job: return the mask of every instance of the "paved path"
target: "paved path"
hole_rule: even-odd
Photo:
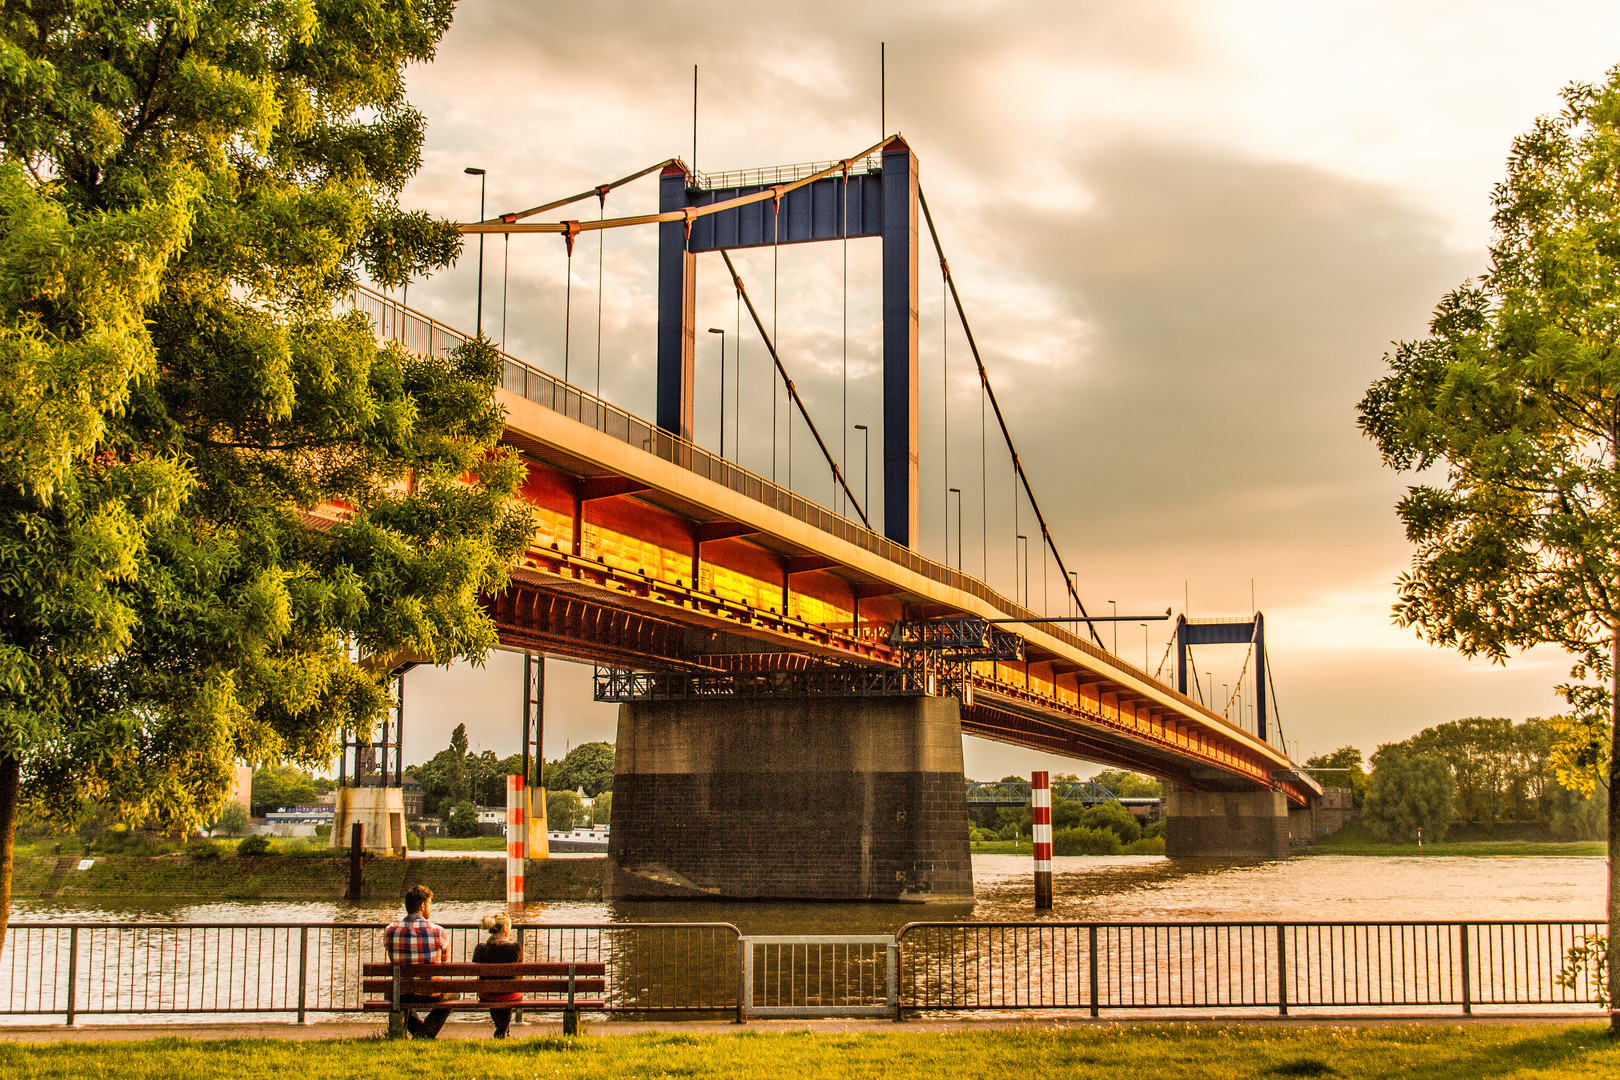
[[[1091,1019],[1084,1017],[1002,1017],[983,1019],[909,1019],[899,1024],[881,1019],[751,1020],[745,1029],[768,1032],[807,1031],[832,1034],[858,1032],[942,1033],[981,1030],[1047,1030],[1103,1026],[1120,1027],[1170,1023],[1224,1026],[1312,1027],[1373,1027],[1417,1024],[1446,1026],[1580,1024],[1607,1022],[1607,1015],[1594,1012],[1583,1014],[1498,1014],[1463,1016],[1455,1014],[1358,1014],[1297,1016],[1213,1015]],[[0,1041],[33,1043],[136,1040],[176,1037],[191,1039],[243,1039],[274,1038],[298,1041],[368,1038],[386,1034],[385,1022],[343,1020],[300,1025],[285,1022],[139,1025],[134,1024],[12,1025],[0,1026]],[[745,1028],[727,1021],[712,1020],[655,1022],[616,1020],[581,1023],[585,1036],[635,1035],[648,1033],[735,1034]],[[479,1040],[491,1038],[492,1027],[488,1020],[451,1019],[439,1038]],[[516,1038],[561,1034],[561,1020],[530,1021],[512,1028]]]

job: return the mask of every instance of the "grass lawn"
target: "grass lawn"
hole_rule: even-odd
[[[1435,856],[1552,856],[1601,857],[1607,854],[1607,845],[1601,841],[1466,841],[1454,843],[1428,843],[1420,849],[1414,844],[1352,843],[1320,843],[1302,851],[1306,854],[1330,855]]]
[[[505,850],[506,842],[504,836],[479,836],[467,838],[431,837],[426,838],[426,850],[467,851]],[[416,849],[415,842],[412,850]]]
[[[577,1078],[599,1080],[689,1076],[800,1080],[806,1077],[936,1078],[1125,1077],[1158,1080],[1287,1077],[1423,1077],[1427,1080],[1472,1077],[1588,1080],[1620,1075],[1620,1049],[1597,1024],[1575,1026],[1425,1026],[1333,1029],[1189,1026],[1100,1027],[1063,1031],[964,1031],[956,1033],[757,1033],[704,1035],[669,1032],[634,1036],[520,1038],[507,1043],[448,1041],[433,1044],[371,1040],[304,1042],[272,1040],[0,1044],[0,1075],[16,1079],[94,1076],[100,1078],[204,1078],[371,1077]]]

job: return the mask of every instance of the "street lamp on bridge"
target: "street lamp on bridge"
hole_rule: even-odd
[[[479,233],[479,252],[477,282],[477,301],[475,321],[475,335],[481,337],[482,290],[484,257],[484,234]],[[483,222],[485,215],[486,169],[468,166],[463,172],[480,178],[480,200],[479,221]]]

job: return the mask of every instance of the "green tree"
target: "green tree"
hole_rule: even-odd
[[[293,766],[270,766],[253,771],[251,801],[254,816],[262,816],[279,808],[313,804],[317,794],[311,773]]]
[[[1327,787],[1349,788],[1352,793],[1353,806],[1359,810],[1363,805],[1369,778],[1364,769],[1362,752],[1354,746],[1344,746],[1328,754],[1313,756],[1307,759],[1306,770],[1311,771],[1314,778]]]
[[[1453,802],[1455,783],[1451,770],[1445,761],[1437,755],[1410,752],[1404,745],[1392,744],[1381,747],[1373,756],[1374,768],[1363,812],[1366,822],[1373,831],[1388,841],[1413,841],[1421,827],[1427,840],[1438,842],[1455,815]]]
[[[547,790],[546,799],[547,824],[549,830],[566,831],[575,828],[581,817],[582,803],[576,792],[571,789]]]
[[[572,747],[553,772],[547,775],[548,786],[573,791],[583,790],[586,796],[594,798],[597,794],[612,789],[614,762],[614,748],[612,743],[597,741],[583,743]]]
[[[214,826],[215,830],[225,836],[240,836],[246,833],[251,823],[250,813],[239,802],[233,799],[226,804]]]
[[[1133,842],[1142,836],[1141,823],[1119,802],[1103,802],[1086,807],[1077,824],[1084,828],[1109,830],[1117,837],[1121,845]]]
[[[466,838],[480,835],[480,827],[477,816],[477,807],[469,800],[464,799],[455,803],[449,808],[446,824],[448,833],[451,837]]]
[[[612,795],[611,791],[605,791],[593,798],[593,804],[591,808],[591,825],[598,827],[611,826],[611,811]]]
[[[1139,773],[1123,770],[1104,770],[1090,779],[1107,789],[1118,798],[1160,798],[1163,794],[1163,783],[1157,779]]]
[[[1578,658],[1565,692],[1574,708],[1570,741],[1588,755],[1589,767],[1571,781],[1589,783],[1605,775],[1611,797],[1620,778],[1620,759],[1596,760],[1592,752],[1620,727],[1620,590],[1620,307],[1620,185],[1620,67],[1601,85],[1571,84],[1560,115],[1541,118],[1513,143],[1506,177],[1493,192],[1493,236],[1487,274],[1442,297],[1426,338],[1400,343],[1387,359],[1391,373],[1373,385],[1360,403],[1360,423],[1390,467],[1438,478],[1412,486],[1397,508],[1416,550],[1411,569],[1400,579],[1396,616],[1435,643],[1500,661],[1512,650],[1552,642]],[[1610,860],[1607,909],[1610,925],[1620,925],[1620,860]],[[1610,848],[1620,847],[1620,801],[1608,800]],[[1620,971],[1620,934],[1610,938],[1609,968]]]
[[[68,820],[87,794],[123,817],[178,831],[205,821],[222,801],[235,759],[312,764],[334,757],[341,728],[368,729],[386,708],[386,687],[350,650],[385,659],[407,651],[437,662],[485,652],[496,638],[478,596],[499,586],[530,531],[527,516],[507,503],[521,479],[521,462],[498,447],[503,418],[491,399],[500,363],[486,342],[430,358],[378,343],[367,321],[341,304],[362,273],[389,287],[448,263],[460,249],[453,226],[400,210],[397,195],[418,164],[424,122],[404,98],[405,64],[430,58],[451,17],[451,0],[222,0],[218,2],[42,0],[0,8],[0,555],[0,939],[8,916],[12,841],[20,798]]]

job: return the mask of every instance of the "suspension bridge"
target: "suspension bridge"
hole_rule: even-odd
[[[1322,789],[1281,750],[1265,659],[1262,618],[1176,624],[1174,674],[1168,681],[1107,651],[1062,559],[993,388],[922,189],[913,149],[896,135],[850,158],[810,165],[704,176],[675,158],[573,196],[461,226],[466,235],[558,234],[571,261],[578,236],[597,229],[657,229],[656,417],[643,419],[519,357],[502,353],[506,442],[522,452],[529,471],[522,492],[539,524],[508,589],[485,600],[507,649],[594,664],[597,700],[620,703],[608,890],[616,895],[950,900],[972,894],[960,743],[963,734],[1147,773],[1172,782],[1166,838],[1170,855],[1284,856]],[[919,261],[925,230],[1021,492],[1077,615],[1051,616],[919,551]],[[842,461],[823,437],[730,253],[734,250],[873,237],[882,242],[882,521],[851,488]],[[696,270],[699,257],[719,257],[771,360],[780,391],[814,439],[834,484],[836,510],[695,441],[693,426]],[[354,297],[382,337],[432,355],[459,347],[467,335],[364,287]],[[1206,695],[1187,659],[1194,645],[1247,644],[1252,720]],[[657,172],[659,211],[611,219],[604,211],[612,190]],[[544,666],[530,661],[525,674],[524,761],[537,761]],[[357,781],[365,767],[399,770],[400,714],[374,745],[350,747]],[[534,219],[592,199],[602,212],[598,219]]]

